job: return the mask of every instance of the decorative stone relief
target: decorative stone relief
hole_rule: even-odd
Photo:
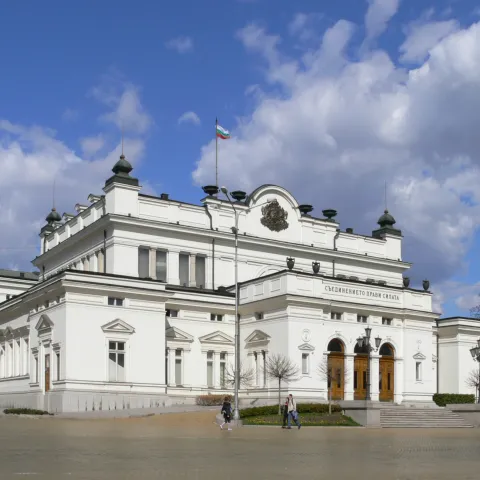
[[[262,208],[262,214],[261,223],[271,231],[279,232],[288,228],[289,225],[287,221],[288,214],[280,205],[277,200],[274,200]]]

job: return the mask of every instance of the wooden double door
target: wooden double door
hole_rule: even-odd
[[[354,363],[353,381],[354,387],[354,400],[365,400],[367,391],[367,377],[368,359],[368,355],[358,354],[355,356]]]
[[[394,401],[394,359],[390,357],[380,357],[379,380],[379,401]]]
[[[328,381],[329,385],[328,386],[331,392],[331,396],[332,400],[344,400],[344,364],[345,358],[343,354],[333,354],[333,353],[328,356],[328,366],[329,370]]]

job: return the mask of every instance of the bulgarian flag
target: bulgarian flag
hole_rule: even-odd
[[[216,136],[222,139],[230,139],[230,132],[224,128],[222,127],[217,123],[216,126]]]

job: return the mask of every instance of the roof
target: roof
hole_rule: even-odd
[[[450,317],[446,317],[437,319],[438,322],[444,321],[457,320],[477,321],[480,322],[480,318],[475,317],[457,316],[454,316]]]
[[[14,270],[0,269],[0,277],[14,278],[19,279],[23,279],[27,280],[38,281],[39,277],[39,272],[28,272],[18,271]]]

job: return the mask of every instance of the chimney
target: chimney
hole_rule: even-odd
[[[353,234],[353,228],[346,228],[346,233]]]
[[[160,198],[160,199],[165,200],[169,200],[169,194],[167,193],[161,193]]]

